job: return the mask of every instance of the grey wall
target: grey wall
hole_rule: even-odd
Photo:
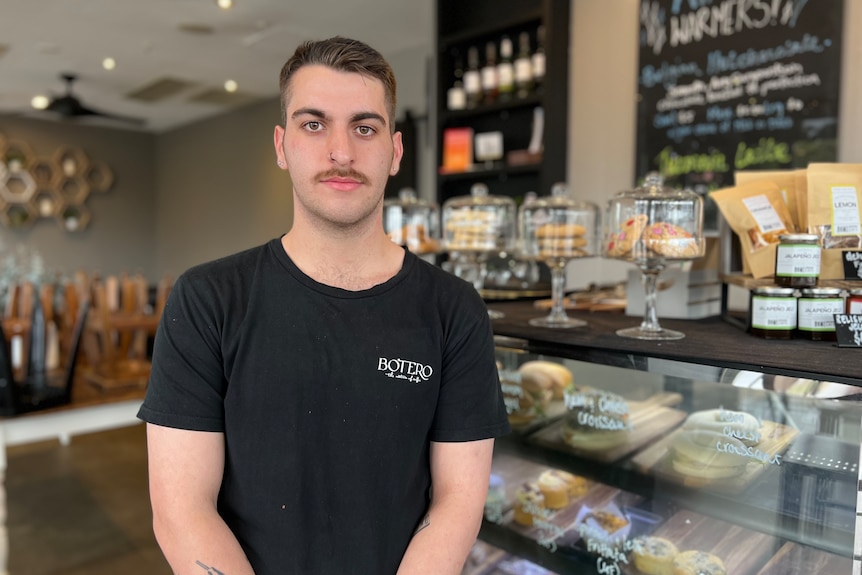
[[[192,265],[260,244],[287,231],[292,219],[291,181],[288,175],[277,168],[273,142],[273,128],[279,120],[278,99],[273,99],[245,107],[216,118],[193,124],[159,136],[156,155],[157,170],[155,199],[158,215],[155,222],[155,255],[159,270],[175,276]]]
[[[153,278],[158,271],[153,246],[153,236],[155,221],[155,206],[154,201],[156,136],[133,131],[46,121],[17,117],[0,116],[0,133],[8,139],[27,143],[37,157],[51,157],[58,148],[72,146],[81,148],[89,158],[103,162],[111,168],[116,178],[112,189],[106,193],[91,194],[86,203],[92,215],[89,228],[82,232],[68,233],[54,220],[38,219],[33,227],[25,230],[13,230],[0,226],[0,253],[13,251],[21,245],[40,252],[48,269],[66,273],[81,269],[105,274],[140,271]]]

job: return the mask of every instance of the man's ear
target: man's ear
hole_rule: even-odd
[[[397,174],[400,168],[400,163],[403,156],[403,151],[402,132],[396,132],[392,134],[393,142],[393,157],[390,170],[390,176],[393,176]]]
[[[277,124],[274,129],[274,144],[277,160],[277,164],[280,168],[285,170],[288,169],[286,158],[284,154],[283,144],[285,131],[283,127]]]

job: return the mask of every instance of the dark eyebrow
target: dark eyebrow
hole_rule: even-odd
[[[319,110],[312,108],[300,108],[292,113],[291,118],[296,118],[302,115],[310,115],[316,117],[320,119],[326,119],[325,113]]]
[[[385,127],[387,124],[385,118],[376,112],[360,112],[355,114],[351,118],[351,123],[361,122],[367,120],[375,120],[379,122]],[[296,118],[303,115],[309,115],[324,120],[328,119],[326,115],[323,111],[313,108],[300,108],[291,113],[291,118]]]
[[[353,123],[362,121],[367,120],[376,120],[380,122],[383,126],[387,125],[384,117],[377,113],[373,112],[363,112],[355,114],[352,118]]]

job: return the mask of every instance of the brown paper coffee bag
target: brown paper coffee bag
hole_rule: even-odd
[[[808,231],[819,235],[822,249],[853,249],[862,247],[862,164],[829,164],[817,163],[809,165],[807,173],[808,187],[807,195]]]
[[[769,181],[775,183],[779,188],[787,206],[790,216],[792,220],[792,224],[788,231],[794,232],[799,230],[798,211],[798,197],[796,189],[797,183],[796,170],[783,170],[779,171],[771,170],[757,170],[755,171],[738,171],[734,173],[735,183],[738,186],[757,181]]]
[[[774,273],[775,252],[779,236],[789,232],[793,225],[793,221],[778,185],[768,180],[759,180],[742,185],[710,192],[710,196],[715,201],[728,224],[739,238],[742,256],[754,278],[771,277]]]
[[[862,250],[862,164],[826,163],[813,163],[808,166],[807,175],[807,231],[818,235],[824,252],[821,261],[821,279],[839,279],[844,277],[841,250]]]

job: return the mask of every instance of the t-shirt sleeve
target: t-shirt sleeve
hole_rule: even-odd
[[[495,360],[493,335],[485,304],[473,289],[467,291],[458,309],[453,309],[445,332],[442,379],[436,414],[430,439],[439,442],[464,442],[497,437],[507,434],[510,430]]]
[[[223,402],[227,384],[223,367],[220,340],[221,322],[212,290],[208,288],[204,279],[186,274],[177,279],[167,302],[154,341],[152,369],[145,400],[138,414],[139,418],[152,424],[198,431],[224,431],[224,411]]]

